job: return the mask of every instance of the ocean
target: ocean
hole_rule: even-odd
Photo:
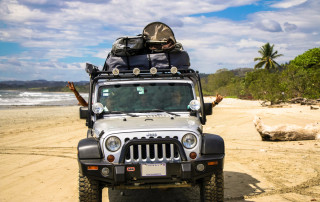
[[[4,107],[7,106],[68,106],[77,105],[78,103],[77,99],[76,98],[72,92],[68,93],[69,92],[32,92],[24,91],[4,90],[0,90],[0,106]],[[81,94],[85,100],[88,100],[88,94],[83,93],[85,94]]]

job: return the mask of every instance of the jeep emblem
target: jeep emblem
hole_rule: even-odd
[[[148,133],[146,136],[150,138],[151,137],[157,137],[157,134],[155,133]]]

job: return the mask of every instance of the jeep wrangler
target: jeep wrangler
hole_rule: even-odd
[[[80,107],[80,118],[84,118],[88,127],[87,138],[80,140],[78,146],[79,180],[79,201],[101,201],[103,187],[122,190],[130,189],[174,188],[200,186],[200,201],[224,201],[224,186],[223,169],[225,152],[224,141],[219,135],[203,133],[203,126],[206,122],[206,115],[212,115],[212,103],[204,103],[199,73],[191,69],[179,70],[174,67],[170,69],[159,69],[141,70],[137,69],[120,71],[116,68],[112,72],[102,71],[88,63],[86,69],[90,76],[88,107]]]

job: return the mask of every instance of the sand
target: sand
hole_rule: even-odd
[[[225,99],[213,110],[214,114],[208,117],[208,121],[204,128],[205,132],[219,134],[224,138],[226,146],[226,153],[224,174],[225,178],[225,201],[320,201],[320,140],[281,142],[263,142],[255,128],[252,121],[255,115],[259,115],[265,123],[269,125],[285,123],[304,125],[320,121],[320,110],[310,110],[310,106],[288,105],[281,108],[272,108],[262,107],[258,101],[246,101],[234,99]],[[78,167],[76,153],[77,144],[79,140],[86,137],[86,130],[85,121],[79,119],[79,106],[69,107],[32,107],[0,109],[0,202],[13,201],[78,201]],[[103,189],[103,201],[196,201],[199,196],[199,188],[185,188],[183,189],[151,190],[140,190],[126,191],[125,196],[121,196],[119,190]]]

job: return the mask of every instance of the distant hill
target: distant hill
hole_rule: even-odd
[[[61,92],[65,92],[70,91],[67,86],[66,88],[67,82],[65,81],[53,81],[41,80],[21,81],[14,80],[12,81],[0,81],[0,90],[19,90],[38,91],[42,91]],[[74,82],[75,85],[78,91],[83,92],[88,92],[89,84],[89,82],[85,81],[81,81],[79,82]]]

